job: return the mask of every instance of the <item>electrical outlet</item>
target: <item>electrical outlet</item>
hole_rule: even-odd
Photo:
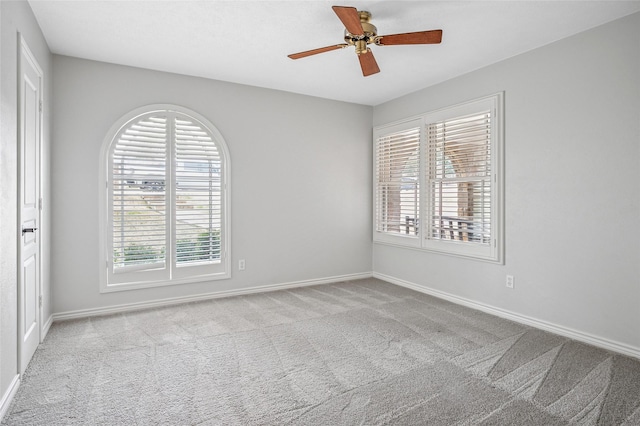
[[[244,259],[242,259],[238,261],[238,269],[241,271],[245,270],[246,264]]]
[[[514,276],[510,275],[507,275],[506,278],[506,287],[512,289],[514,288]]]

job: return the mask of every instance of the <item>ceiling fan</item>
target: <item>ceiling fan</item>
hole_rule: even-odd
[[[355,7],[333,6],[332,8],[345,27],[344,43],[324,47],[288,55],[292,59],[298,59],[317,54],[353,46],[358,57],[364,77],[381,72],[371,50],[367,45],[372,44],[380,46],[418,44],[440,44],[442,37],[442,30],[434,30],[378,36],[376,27],[370,23],[371,13],[367,11],[359,11]]]

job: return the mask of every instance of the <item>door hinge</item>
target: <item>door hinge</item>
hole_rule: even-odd
[[[42,307],[43,302],[42,297],[42,295],[40,295],[39,298],[39,307]]]
[[[39,102],[39,112],[42,112],[43,108],[43,103],[41,99]]]
[[[109,266],[109,261],[107,261],[109,260],[105,261],[105,265],[108,270]]]
[[[39,210],[42,210],[43,208],[43,199],[41,198],[39,198]]]

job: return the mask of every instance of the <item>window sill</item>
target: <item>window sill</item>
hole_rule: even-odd
[[[448,256],[494,264],[504,264],[503,256],[499,254],[496,256],[486,256],[456,252],[451,250],[430,248],[413,245],[403,244],[399,242],[391,242],[374,239],[372,244],[405,249],[421,252],[427,254],[432,254]]]
[[[117,283],[113,284],[101,283],[100,293],[108,293],[132,290],[178,285],[189,284],[221,280],[231,278],[231,272],[220,272],[222,273],[211,274],[194,277],[160,281],[145,281],[126,283]]]

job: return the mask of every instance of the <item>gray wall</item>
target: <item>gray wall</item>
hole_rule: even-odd
[[[500,91],[505,91],[505,141],[506,263],[498,265],[376,244],[374,248],[374,271],[399,280],[496,308],[625,346],[640,353],[640,159],[640,14],[636,14],[375,107],[374,126]],[[515,275],[515,290],[505,289],[505,274]]]
[[[44,322],[50,319],[52,311],[50,302],[49,279],[50,210],[48,205],[50,191],[47,177],[49,173],[50,124],[51,76],[51,55],[29,6],[25,1],[0,1],[1,32],[0,59],[0,215],[0,401],[5,396],[18,371],[17,350],[17,302],[18,293],[17,272],[17,250],[19,235],[17,223],[18,151],[17,93],[18,81],[17,73],[18,43],[18,32],[20,32],[43,70],[45,78],[43,84],[44,115],[43,130],[43,184],[42,193],[44,202],[43,215],[40,225],[40,234],[43,252],[41,273],[44,287],[43,296]]]
[[[59,313],[207,293],[365,273],[371,273],[371,141],[372,108],[277,91],[54,55],[54,119],[52,168],[53,214],[52,280],[54,312]],[[231,169],[232,279],[104,294],[99,294],[99,281],[98,242],[99,237],[98,172],[100,149],[110,126],[124,114],[138,107],[158,103],[177,104],[191,109],[207,117],[222,134],[230,150]],[[238,259],[246,259],[246,271],[237,271]]]

